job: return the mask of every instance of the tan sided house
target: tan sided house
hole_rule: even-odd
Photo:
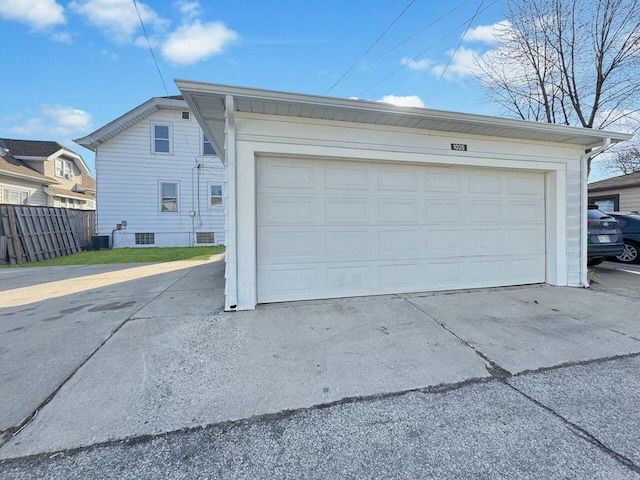
[[[609,212],[615,211],[624,212],[640,212],[640,171],[588,184],[589,203],[597,204],[602,211]]]
[[[87,210],[95,210],[95,180],[89,175],[89,171],[82,157],[73,151],[54,141],[0,139],[0,203],[71,208]]]

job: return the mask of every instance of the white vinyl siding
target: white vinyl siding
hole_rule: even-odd
[[[161,109],[131,126],[103,144],[99,146],[96,155],[97,187],[97,227],[99,235],[110,235],[115,225],[127,219],[127,228],[114,233],[114,247],[135,247],[135,233],[154,233],[155,246],[187,246],[196,244],[196,232],[215,232],[215,244],[225,244],[225,208],[209,209],[210,196],[208,184],[224,185],[225,179],[224,167],[217,157],[199,158],[206,164],[199,171],[200,179],[194,170],[194,153],[198,154],[201,141],[201,130],[197,122],[181,120],[181,110],[174,111]],[[152,124],[174,124],[179,121],[182,128],[173,131],[173,156],[155,155],[150,152],[149,141]],[[180,213],[167,214],[160,211],[159,200],[159,184],[161,182],[179,182]],[[199,222],[194,222],[190,215],[191,210],[198,213],[198,198],[200,203]]]
[[[539,196],[540,182],[543,182],[543,216],[545,224],[544,239],[536,244],[545,246],[544,281],[554,285],[580,286],[582,273],[580,239],[580,157],[585,150],[579,146],[468,134],[464,135],[388,126],[353,124],[321,119],[296,119],[235,112],[236,132],[237,191],[243,193],[237,196],[237,265],[232,267],[238,270],[237,296],[227,296],[225,308],[252,309],[262,296],[260,276],[262,266],[260,248],[264,248],[264,237],[258,234],[263,219],[264,199],[257,189],[261,187],[261,163],[270,159],[301,161],[320,165],[335,161],[349,168],[359,164],[413,165],[455,171],[459,169],[484,169],[535,175]],[[443,207],[450,208],[456,195],[442,194]],[[451,151],[451,143],[464,143],[469,146],[466,152]],[[301,217],[306,204],[301,200],[294,205]],[[363,205],[352,205],[351,211],[361,208],[372,208],[370,202]],[[317,177],[308,192],[315,193],[320,181]],[[359,192],[354,188],[345,197],[355,197]],[[382,191],[378,191],[376,199],[388,196]],[[536,263],[535,269],[540,269],[540,263]]]
[[[430,166],[321,160],[270,159],[258,160],[257,173],[258,303],[267,302],[539,283],[545,282],[545,178],[543,173],[482,168],[446,168]]]

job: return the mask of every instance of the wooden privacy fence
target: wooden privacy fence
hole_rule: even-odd
[[[0,263],[18,264],[48,259],[77,253],[90,246],[91,237],[95,230],[95,211],[74,210],[63,208],[10,205],[0,205]]]

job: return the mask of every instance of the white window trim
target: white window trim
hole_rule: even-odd
[[[215,210],[224,207],[224,185],[220,182],[208,182],[207,187],[207,203],[209,210]],[[221,203],[215,206],[211,205],[211,197],[212,199],[211,190],[211,186],[219,186],[221,189],[221,193],[220,197],[221,199]]]
[[[213,148],[214,152],[213,154],[209,154],[204,152],[204,140],[206,136],[204,132],[204,131],[201,130],[200,139],[200,144],[201,156],[212,157],[216,157],[217,153],[215,152],[215,148],[213,144],[210,140],[208,142],[211,146]]]
[[[160,122],[151,122],[151,136],[150,134],[151,141],[151,153],[155,155],[173,155],[172,127],[172,123]],[[156,141],[155,132],[155,126],[164,126],[168,127],[169,152],[157,152],[155,148],[155,139]],[[164,138],[160,140],[165,140]]]
[[[55,176],[59,178],[65,178],[70,180],[74,178],[74,173],[73,162],[69,160],[61,158],[55,158],[54,170]],[[62,174],[58,174],[58,162],[62,163]],[[68,166],[69,173],[65,173],[67,169]]]
[[[180,213],[181,204],[180,195],[180,182],[175,180],[158,180],[158,212],[163,215],[176,215]],[[176,191],[177,211],[162,211],[162,184],[176,184]]]
[[[9,194],[12,192],[16,192],[20,194],[26,194],[26,199],[25,203],[15,204],[11,205],[31,205],[31,194],[29,190],[26,190],[12,187],[4,186],[0,186],[0,203],[5,203],[5,193]],[[10,202],[6,204],[11,204]]]

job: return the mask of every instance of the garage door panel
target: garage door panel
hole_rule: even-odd
[[[501,195],[503,189],[502,182],[503,177],[501,173],[469,173],[469,183],[468,192],[476,194],[482,194]]]
[[[383,165],[377,169],[378,173],[378,190],[383,191],[417,192],[418,178],[418,171],[416,167],[401,166],[400,168],[396,167]]]
[[[522,196],[544,196],[544,177],[538,174],[511,174],[508,179],[508,193],[510,194]]]
[[[426,171],[426,185],[425,192],[438,192],[461,193],[462,189],[462,176],[458,171],[451,169],[436,169]]]
[[[267,302],[349,296],[482,287],[543,282],[545,278],[545,220],[544,175],[520,171],[355,162],[325,160],[303,161],[301,170],[295,170],[295,159],[258,159],[258,175],[285,175],[287,179],[258,178],[258,247],[258,302]],[[281,163],[286,169],[268,168]],[[294,183],[292,179],[300,180],[303,186]]]
[[[422,209],[420,208],[422,203],[418,198],[403,197],[397,198],[378,198],[373,201],[377,202],[377,219],[379,224],[418,224],[422,219]]]
[[[370,200],[366,197],[329,197],[325,199],[325,220],[326,224],[370,224]]]
[[[265,183],[265,187],[270,188],[282,188],[309,189],[314,187],[314,178],[312,164],[311,162],[291,162],[287,163],[272,163],[267,166],[267,170],[264,177]]]
[[[425,215],[427,225],[431,225],[435,223],[443,223],[452,224],[465,222],[466,215],[464,215],[465,209],[462,200],[453,198],[438,198],[434,199],[427,199]]]
[[[258,217],[266,220],[265,225],[280,224],[290,225],[303,224],[313,224],[316,220],[316,206],[317,200],[311,196],[285,196],[267,195],[258,205]]]
[[[372,246],[373,234],[369,229],[361,230],[348,229],[346,230],[330,230],[325,232],[326,257],[330,260],[334,261],[345,260],[369,260],[373,255],[374,249]],[[317,260],[322,262],[322,257]]]
[[[394,259],[401,258],[417,258],[424,257],[423,251],[426,240],[426,232],[422,229],[408,229],[382,230],[378,232],[378,251],[376,257],[377,259],[386,258],[390,258]]]
[[[325,187],[329,190],[367,190],[369,187],[369,177],[366,165],[355,165],[353,166],[328,166],[325,171]]]
[[[488,222],[492,222],[495,224],[503,223],[504,213],[504,201],[500,200],[478,200],[474,198],[469,203],[469,220],[471,223]]]

